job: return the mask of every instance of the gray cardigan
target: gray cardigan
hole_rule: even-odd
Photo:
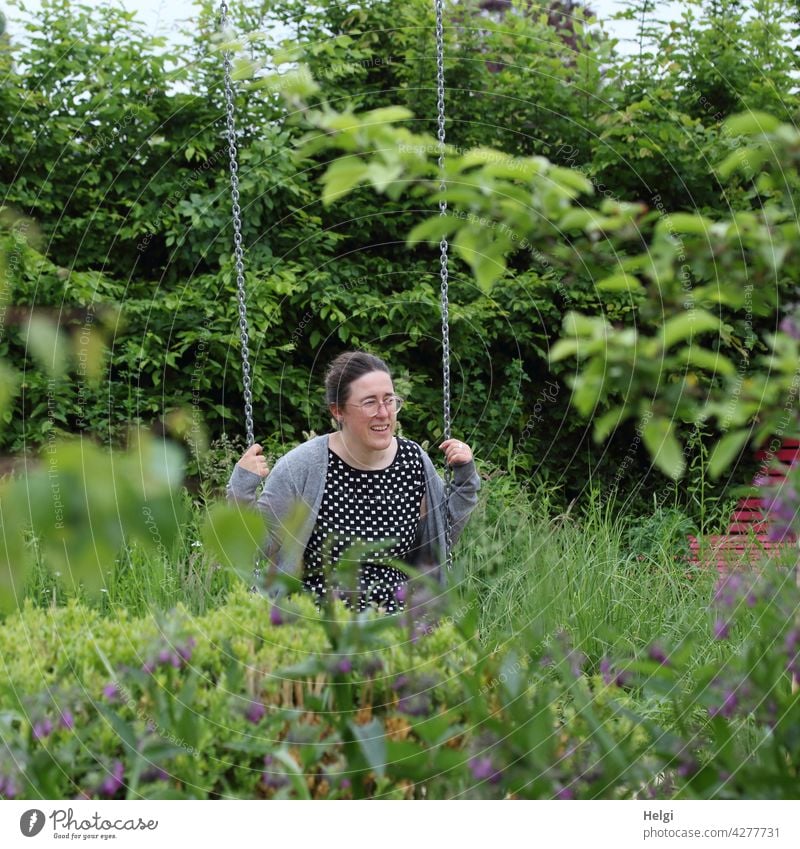
[[[280,572],[301,577],[303,554],[314,527],[324,493],[328,463],[328,434],[315,437],[289,451],[276,462],[266,479],[237,465],[232,473],[227,489],[228,500],[251,505],[255,502],[267,521],[268,535],[264,553]],[[443,563],[445,543],[444,483],[426,452],[420,450],[424,468],[427,512],[419,524],[416,541],[414,565],[444,583]],[[476,505],[480,481],[474,461],[453,466],[453,484],[449,501],[452,520],[452,542],[456,541]],[[307,507],[296,515],[292,508],[299,503]],[[256,498],[256,491],[263,479],[264,485],[260,497]]]

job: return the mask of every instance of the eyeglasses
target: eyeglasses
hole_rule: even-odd
[[[379,401],[378,399],[370,399],[360,404],[350,404],[361,409],[363,414],[370,417],[377,415],[381,406],[384,405],[388,413],[396,412],[400,410],[404,402],[402,397],[394,395]]]

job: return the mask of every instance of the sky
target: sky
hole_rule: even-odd
[[[139,17],[154,35],[175,36],[178,23],[184,23],[191,20],[195,10],[191,0],[117,0],[128,10],[138,12]],[[625,7],[621,0],[590,0],[589,6],[605,24],[607,31],[621,40],[632,38],[636,30],[636,23],[632,21],[611,21],[611,15]],[[661,19],[666,20],[677,18],[684,3],[672,0],[658,0],[658,12]],[[13,24],[14,11],[6,0],[0,0],[0,7],[9,19],[9,30],[12,36],[18,31]],[[24,0],[26,7],[34,14],[41,6],[40,0]],[[620,47],[625,48],[624,42]]]

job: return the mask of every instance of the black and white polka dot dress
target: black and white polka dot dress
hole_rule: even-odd
[[[402,600],[396,597],[396,591],[405,584],[408,575],[388,563],[406,559],[413,550],[425,487],[425,480],[420,447],[408,440],[398,437],[398,449],[392,465],[380,470],[361,470],[353,468],[329,448],[328,467],[324,493],[318,516],[304,554],[304,586],[316,594],[319,604],[331,587],[339,589],[336,566],[345,551],[355,543],[383,543],[379,550],[372,550],[359,557],[357,610],[362,611],[371,605],[389,613],[403,609]],[[354,607],[345,596],[345,604]]]

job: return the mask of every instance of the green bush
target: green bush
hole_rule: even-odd
[[[84,431],[107,441],[124,439],[128,424],[169,418],[175,408],[187,408],[213,439],[241,432],[241,391],[229,216],[220,62],[213,4],[200,5],[187,64],[120,11],[63,1],[50,3],[19,49],[0,53],[6,84],[0,98],[0,112],[12,117],[0,159],[0,182],[8,187],[3,201],[34,220],[50,263],[34,256],[12,275],[8,298],[18,306],[50,307],[77,337],[92,306],[111,349],[99,386],[60,381],[53,387],[27,356],[24,317],[8,321],[0,353],[25,373],[24,387],[7,416],[0,446],[14,452],[44,443],[54,431]],[[721,210],[749,206],[747,184],[729,185],[723,198],[711,175],[725,147],[722,119],[752,103],[788,116],[797,100],[787,80],[787,22],[782,3],[746,24],[728,18],[722,33],[714,9],[659,35],[658,48],[630,60],[594,24],[535,14],[458,9],[447,14],[475,16],[480,25],[447,28],[448,138],[459,150],[495,146],[517,155],[546,155],[591,177],[601,202],[605,194],[649,202],[659,193],[664,210],[688,208],[680,179],[699,192],[693,207]],[[324,209],[314,184],[325,157],[296,162],[293,148],[304,130],[270,78],[254,86],[238,83],[236,97],[258,438],[286,442],[327,426],[327,414],[309,386],[319,385],[321,364],[346,347],[369,346],[388,356],[412,401],[405,412],[409,435],[436,440],[440,430],[431,411],[440,408],[436,258],[428,246],[406,247],[405,236],[423,216],[417,196],[380,205],[363,189]],[[589,445],[586,426],[568,410],[567,370],[547,358],[567,310],[601,313],[615,323],[632,317],[624,298],[598,294],[594,284],[602,270],[590,264],[578,274],[564,272],[554,248],[516,252],[505,277],[489,296],[474,285],[458,255],[452,261],[452,325],[458,421],[483,457],[502,464],[511,440],[518,470],[562,481],[566,503],[582,491],[588,470],[596,481],[635,485],[641,477],[635,467],[617,475],[633,436],[624,430],[602,451]],[[326,3],[299,6],[289,1],[236,8],[236,33],[258,32],[275,18],[297,29],[298,44],[279,46],[258,36],[247,45],[253,61],[268,63],[295,50],[319,84],[318,102],[368,109],[395,103],[415,108],[420,129],[433,130],[435,98],[431,7],[421,0],[402,5],[375,0],[350,10]],[[529,425],[551,380],[562,389],[532,436]],[[106,50],[112,31],[125,49]],[[740,317],[730,319],[738,336],[746,333]],[[661,485],[649,475],[642,495]],[[767,55],[772,62],[757,66],[749,57]],[[68,97],[57,82],[70,78]],[[769,320],[756,316],[755,332]],[[681,58],[662,68],[662,57]]]

